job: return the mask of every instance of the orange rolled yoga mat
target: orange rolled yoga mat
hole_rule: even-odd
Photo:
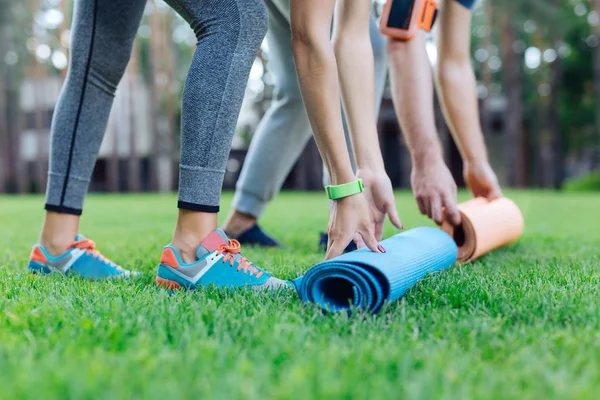
[[[469,262],[493,250],[514,242],[520,237],[524,228],[524,219],[519,207],[510,199],[502,198],[491,201],[483,198],[476,198],[460,204],[458,208],[461,215],[462,222],[460,226],[454,227],[446,220],[442,225],[442,229],[453,237],[458,247],[458,262]]]

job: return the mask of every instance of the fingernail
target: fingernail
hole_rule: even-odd
[[[402,223],[400,229],[403,230],[404,229],[404,225]]]
[[[382,253],[386,253],[386,252],[385,248],[381,245],[378,245],[378,250]]]

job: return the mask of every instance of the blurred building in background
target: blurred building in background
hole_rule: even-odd
[[[600,187],[597,170],[600,166],[600,103],[597,97],[600,92],[600,1],[516,0],[509,2],[482,0],[474,13],[473,42],[473,64],[478,78],[481,116],[491,161],[504,185],[561,188],[566,180],[590,182],[591,187]],[[161,0],[150,0],[139,30],[131,61],[118,91],[90,189],[105,192],[174,191],[177,185],[181,91],[196,39],[186,23]],[[45,191],[51,118],[67,68],[72,0],[34,0],[27,2],[0,0],[0,136],[0,193],[37,193]],[[274,79],[269,70],[269,47],[266,40],[252,68],[227,170],[224,187],[233,188],[245,157],[250,140],[272,97]],[[383,102],[378,127],[387,170],[395,187],[410,187],[410,161],[401,137],[388,90]],[[315,144],[311,141],[285,183],[285,189],[313,190],[321,188],[322,165]],[[448,164],[458,183],[462,182],[461,160],[436,103],[436,117]],[[431,40],[427,49],[433,64],[436,60],[435,46]],[[380,7],[383,1],[376,1],[374,7]]]

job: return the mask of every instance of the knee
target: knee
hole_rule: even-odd
[[[390,38],[387,39],[386,48],[387,54],[390,64],[395,65],[400,64],[404,60],[410,55],[410,50],[412,45],[411,41],[401,40]]]
[[[401,40],[392,38],[388,38],[387,43],[387,54],[391,64],[396,65],[414,57],[421,57],[426,47],[426,32],[422,30],[418,30],[414,37],[409,40]]]
[[[275,99],[287,108],[297,108],[299,112],[303,112],[301,111],[304,110],[304,104],[302,98],[301,92],[298,84],[289,84],[277,85],[275,91]]]
[[[263,0],[218,0],[213,2],[213,7],[199,7],[194,10],[187,10],[190,24],[196,35],[199,40],[208,35],[219,35],[224,41],[230,41],[233,46],[241,45],[247,48],[256,48],[257,51],[265,36],[268,28],[268,12]]]
[[[455,58],[440,57],[436,65],[435,70],[436,78],[441,85],[450,85],[463,82],[467,76],[473,73],[469,58],[461,59],[462,58],[453,59]]]
[[[121,42],[112,46],[110,56],[100,57],[92,57],[92,61],[90,67],[88,77],[88,81],[92,84],[110,95],[114,96],[118,85],[125,72],[131,56],[132,47],[132,43]]]
[[[295,64],[292,57],[285,57],[275,51],[276,52],[269,64],[269,69],[273,74],[275,83],[274,88],[274,96],[273,98],[276,102],[288,104],[293,107],[298,106],[302,108],[304,107]]]

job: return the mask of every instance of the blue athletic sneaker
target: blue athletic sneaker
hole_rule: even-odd
[[[252,246],[267,247],[277,248],[281,246],[277,241],[263,231],[258,224],[254,224],[251,228],[238,235],[236,239],[240,244]]]
[[[62,273],[68,275],[77,275],[85,278],[96,279],[127,279],[134,276],[139,276],[139,273],[133,272],[123,268],[103,256],[99,251],[95,249],[95,242],[86,238],[82,235],[77,235],[74,241],[65,253],[57,257],[52,257],[41,244],[36,244],[33,248],[30,257],[28,268],[30,272],[42,274],[48,274],[53,272]]]
[[[157,286],[169,289],[195,289],[213,284],[220,288],[225,287],[231,288],[246,287],[258,290],[269,289],[276,289],[287,286],[287,282],[273,277],[256,266],[240,254],[240,243],[236,240],[230,240],[221,229],[215,229],[207,238],[203,240],[196,252],[197,261],[187,264],[182,261],[174,247],[170,245],[165,246],[161,257],[156,280]]]

